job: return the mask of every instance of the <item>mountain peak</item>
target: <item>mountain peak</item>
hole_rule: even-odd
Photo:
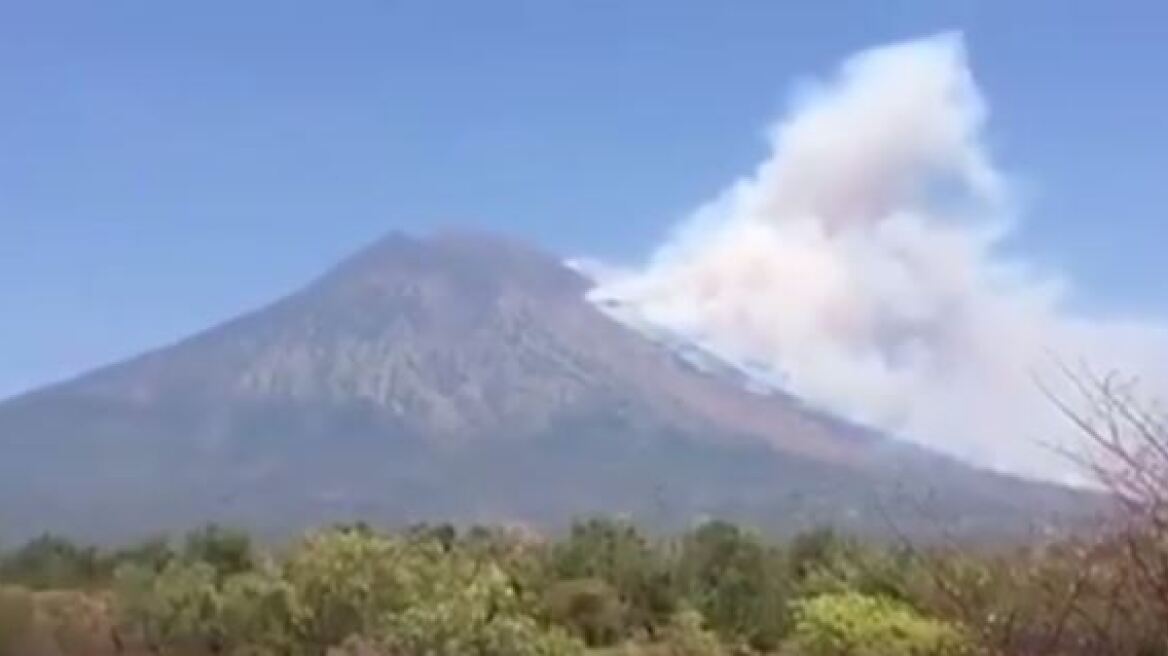
[[[375,289],[416,282],[420,279],[441,279],[447,284],[496,294],[504,289],[519,289],[538,294],[584,293],[590,285],[586,279],[566,267],[559,260],[520,241],[496,233],[461,229],[448,229],[421,238],[401,232],[391,232],[342,262],[320,280],[327,287]]]
[[[1029,491],[945,461],[874,448],[878,440],[855,440],[843,425],[824,420],[783,394],[751,394],[727,376],[701,370],[669,348],[613,320],[584,297],[589,282],[554,256],[496,234],[458,230],[422,237],[393,232],[357,253],[304,289],[270,305],[170,346],[0,405],[0,524],[21,534],[52,530],[100,534],[111,530],[151,532],[210,518],[283,530],[359,514],[396,521],[420,516],[555,522],[579,513],[650,508],[667,488],[677,521],[710,512],[789,522],[845,517],[872,501],[872,485],[889,486],[940,471],[953,504],[977,509],[976,517],[1000,523],[1004,513],[1025,513],[1046,488]],[[907,478],[889,469],[897,463],[917,472]]]

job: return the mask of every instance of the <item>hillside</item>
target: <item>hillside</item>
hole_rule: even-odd
[[[887,529],[890,519],[907,530],[927,530],[934,515],[946,518],[946,530],[999,532],[1019,529],[1080,504],[1082,494],[980,471],[816,413],[784,394],[752,389],[614,321],[583,298],[590,283],[561,262],[528,246],[490,235],[451,233],[424,239],[395,234],[382,239],[288,297],[166,348],[0,403],[0,524],[7,538],[51,530],[101,539],[181,528],[206,519],[247,524],[264,533],[283,534],[307,525],[356,517],[384,523],[441,518],[463,521],[513,521],[560,527],[575,515],[596,512],[629,513],[657,524],[679,525],[710,514],[758,522],[783,531],[832,520],[866,530]]]

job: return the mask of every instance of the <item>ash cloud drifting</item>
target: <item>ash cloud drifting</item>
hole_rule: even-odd
[[[1025,260],[1002,257],[999,246],[1010,234],[1014,214],[1008,181],[991,161],[982,137],[987,110],[969,70],[960,36],[948,34],[861,52],[845,61],[835,76],[800,90],[788,114],[769,130],[770,154],[760,165],[684,220],[640,268],[595,270],[598,284],[590,296],[623,320],[683,334],[727,358],[771,371],[788,390],[816,406],[997,470],[1071,481],[1070,465],[1049,447],[1070,433],[1032,381],[1056,358],[1141,374],[1147,387],[1160,392],[1168,380],[1168,324],[1078,316],[1067,308],[1072,288],[1061,276],[1036,272]]]

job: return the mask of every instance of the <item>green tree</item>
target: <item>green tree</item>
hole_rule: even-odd
[[[850,543],[830,527],[821,527],[798,534],[791,541],[788,551],[788,562],[792,576],[798,580],[804,579],[815,572],[838,561],[841,555],[849,551]]]
[[[665,559],[631,523],[610,519],[596,518],[574,524],[568,537],[554,547],[552,558],[552,574],[561,580],[582,579],[599,579],[613,585],[626,609],[626,636],[642,630],[651,635],[667,623],[677,608],[677,592],[673,584],[671,568]]]
[[[515,591],[522,604],[534,612],[541,607],[545,599],[544,592],[553,581],[547,541],[533,534],[516,528],[475,526],[469,529],[460,540],[458,545],[460,550],[474,558],[494,562],[506,572]]]
[[[223,581],[219,596],[217,625],[227,647],[237,650],[250,646],[258,653],[297,654],[300,650],[294,630],[297,605],[295,590],[282,577],[274,565],[263,565],[252,570],[231,576]]]
[[[255,553],[249,534],[244,531],[224,527],[211,523],[189,533],[186,537],[182,553],[183,557],[189,561],[203,562],[212,566],[220,577],[247,571],[255,565]]]
[[[115,589],[117,593],[120,623],[134,636],[156,651],[163,647],[220,650],[224,641],[224,632],[220,612],[221,603],[216,569],[204,562],[189,562],[176,560],[169,563],[160,573],[140,564],[124,564],[115,573]]]
[[[458,531],[452,524],[446,523],[433,525],[426,523],[411,525],[407,531],[407,535],[414,539],[419,539],[425,541],[434,541],[441,545],[445,550],[449,550],[453,548],[458,538]]]
[[[689,602],[699,610],[709,624],[728,639],[745,641],[757,649],[766,651],[776,647],[785,630],[787,601],[790,587],[785,558],[779,550],[764,543],[760,538],[726,522],[715,521],[703,525],[683,538],[678,566],[678,580]]]
[[[376,640],[389,654],[429,654],[433,656],[569,656],[583,653],[583,644],[559,629],[542,627],[522,609],[505,573],[498,566],[455,556],[448,559],[438,567],[426,573],[426,579],[409,607],[398,613],[387,615],[376,631]]]
[[[117,566],[127,563],[134,563],[156,571],[162,571],[177,555],[166,537],[155,537],[116,551],[108,557],[110,572],[116,570]]]
[[[831,529],[818,529],[798,536],[791,543],[788,560],[795,596],[810,597],[822,594],[852,591],[909,602],[914,578],[922,574],[921,563],[914,550],[906,546],[888,547],[842,536]]]
[[[30,541],[4,559],[0,566],[0,580],[23,585],[36,590],[88,587],[104,578],[106,571],[96,548],[89,546],[80,546],[65,538],[48,533]]]
[[[347,638],[368,634],[385,615],[401,612],[415,601],[414,596],[424,570],[443,553],[441,548],[424,543],[397,540],[362,531],[341,530],[319,533],[307,537],[288,556],[282,565],[282,578],[291,587],[295,600],[291,621],[298,640],[318,651],[342,644]]]
[[[420,539],[416,533],[403,539],[353,532],[333,532],[312,536],[290,555],[282,570],[294,597],[293,623],[301,642],[319,650],[342,645],[351,653],[370,648],[383,653],[428,654],[435,656],[557,656],[581,653],[584,645],[561,630],[541,626],[524,604],[506,570],[493,560],[442,539]]]

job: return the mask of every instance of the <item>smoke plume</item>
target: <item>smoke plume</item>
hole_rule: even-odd
[[[1072,289],[1065,279],[999,253],[1015,219],[1008,183],[990,159],[981,134],[988,112],[969,71],[959,35],[945,35],[864,51],[847,60],[834,77],[800,89],[789,113],[768,132],[770,154],[749,176],[739,179],[681,223],[642,267],[599,271],[592,297],[622,320],[683,334],[726,358],[771,373],[788,390],[816,406],[989,467],[1048,478],[1066,478],[1069,464],[1049,447],[1069,432],[1033,381],[1055,358],[1142,374],[1152,387],[1168,382],[1168,327],[1161,323],[1081,317],[1067,309]]]

